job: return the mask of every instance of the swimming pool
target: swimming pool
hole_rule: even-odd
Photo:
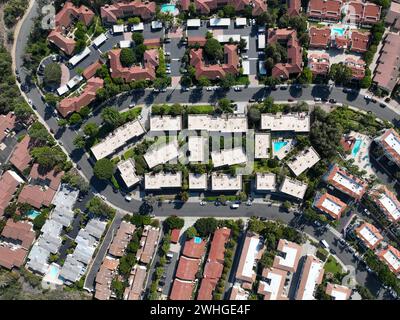
[[[355,142],[354,146],[351,153],[353,157],[355,157],[359,151],[360,147],[361,147],[362,141],[361,139],[357,139]]]
[[[196,244],[200,244],[202,240],[201,239],[200,237],[195,237],[194,240],[195,245]]]
[[[164,13],[169,13],[173,14],[174,13],[176,9],[176,5],[174,4],[163,4],[162,6],[161,4],[161,8],[160,11]]]
[[[339,36],[343,36],[345,32],[345,28],[343,27],[335,27],[331,29],[331,36],[335,35],[335,34]]]
[[[56,279],[58,276],[59,272],[59,268],[56,266],[52,264],[53,265],[50,265],[48,274],[53,278]]]
[[[288,141],[274,141],[273,144],[273,150],[275,153],[278,152],[284,147],[288,144]]]
[[[33,220],[38,216],[40,215],[40,212],[36,210],[32,209],[28,211],[26,215],[29,218],[27,219]]]

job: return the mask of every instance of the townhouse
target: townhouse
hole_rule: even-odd
[[[73,5],[73,3],[68,1],[64,5],[60,12],[55,16],[55,29],[51,31],[48,37],[48,40],[68,55],[72,55],[75,49],[76,43],[73,37],[72,28],[75,21],[81,21],[85,26],[89,26],[92,21],[95,13],[82,4],[79,8]]]
[[[374,202],[390,221],[394,223],[398,222],[400,219],[400,203],[395,194],[391,191],[384,185],[380,185],[369,193],[370,197],[374,200]]]
[[[151,1],[144,2],[138,1],[132,1],[128,2],[115,2],[112,4],[107,4],[101,7],[101,11],[100,12],[103,22],[112,24],[116,23],[118,19],[125,18],[133,16],[137,16],[144,20],[149,20],[153,18],[156,12],[156,3]]]
[[[324,269],[323,267],[324,263],[314,256],[312,255],[306,255],[306,259],[303,266],[300,277],[300,281],[297,288],[295,299],[298,300],[315,300],[315,292],[316,288],[322,281],[324,273]]]
[[[297,38],[297,31],[292,29],[274,29],[270,28],[268,31],[268,44],[281,43],[287,48],[287,61],[284,63],[278,63],[273,66],[272,71],[272,77],[287,80],[290,76],[298,74],[302,72],[303,68],[302,52],[302,48]]]
[[[331,185],[343,193],[346,194],[356,200],[360,200],[366,191],[368,186],[366,182],[350,174],[346,171],[335,164],[330,166],[330,167],[327,173],[323,177],[323,179],[326,183]]]
[[[333,219],[338,220],[339,220],[344,211],[345,211],[347,207],[346,203],[345,203],[338,198],[328,193],[323,194],[319,192],[317,192],[313,202],[313,207],[326,214]]]
[[[15,193],[20,185],[24,183],[24,180],[15,172],[11,170],[7,170],[9,171],[4,172],[0,179],[0,218],[4,215],[4,211],[5,209],[10,203],[13,198]]]
[[[380,244],[383,239],[383,237],[377,228],[373,225],[369,223],[365,222],[364,223],[360,225],[355,229],[355,233],[365,246],[370,249],[373,250]]]
[[[393,273],[398,274],[400,271],[400,251],[389,244],[385,249],[380,251],[378,254],[378,258],[382,261],[387,264],[389,268]]]
[[[345,286],[331,283],[328,283],[326,287],[326,291],[325,292],[335,300],[347,300],[350,298],[352,291],[351,289]]]
[[[397,131],[392,128],[385,130],[385,132],[381,135],[374,139],[382,148],[384,152],[384,154],[389,160],[393,162],[398,166],[400,166],[400,136],[397,132]]]

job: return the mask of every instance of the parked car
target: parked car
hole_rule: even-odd
[[[214,202],[215,207],[216,206],[220,206],[221,204],[221,202],[217,200],[217,201]]]
[[[385,105],[387,104],[383,103],[378,104],[380,105],[380,107],[384,108],[387,106]]]
[[[126,197],[125,195],[125,199],[127,202],[131,202],[132,200],[131,196],[127,195]]]
[[[331,254],[336,255],[336,251],[335,250],[331,248],[330,250],[329,250]]]
[[[238,86],[236,86],[235,88],[234,86],[234,91],[242,91],[242,88]]]
[[[206,201],[200,201],[200,205],[203,206],[207,205],[206,204]]]
[[[288,101],[289,102],[294,102],[294,99],[293,98],[289,98]]]
[[[131,109],[135,107],[137,105],[135,103],[131,103],[129,106],[129,109]]]
[[[237,203],[234,203],[230,205],[230,208],[233,209],[237,209],[241,206]]]
[[[280,88],[282,90],[287,90],[288,88],[288,86],[286,85],[281,85]]]
[[[312,223],[317,227],[321,227],[323,225],[317,220],[316,220]]]
[[[338,101],[337,100],[332,98],[328,100],[330,101],[329,102],[333,104],[334,104]]]
[[[213,91],[213,88],[212,87],[208,87],[207,86],[206,91]]]
[[[254,99],[249,99],[248,101],[249,103],[253,103],[257,101]]]
[[[369,100],[373,99],[372,98],[372,97],[368,95],[364,95],[364,99]]]
[[[166,73],[169,74],[171,74],[171,69],[166,69]]]
[[[242,58],[246,60],[249,58],[247,55],[243,55]]]
[[[317,97],[314,97],[314,101],[317,102],[321,101],[321,98]]]

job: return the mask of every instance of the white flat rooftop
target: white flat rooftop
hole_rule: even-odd
[[[399,157],[400,155],[400,142],[397,138],[393,133],[390,133],[384,140],[395,152]]]
[[[206,137],[200,136],[189,136],[188,139],[188,150],[190,153],[189,158],[189,162],[208,162],[208,140]]]
[[[281,251],[286,254],[284,258],[281,256],[277,256],[279,261],[279,265],[289,268],[294,268],[295,266],[298,250],[287,245],[286,245],[279,251]]]
[[[339,172],[338,172],[333,176],[332,180],[347,189],[350,190],[356,194],[359,195],[363,192],[364,188],[362,185],[356,182],[347,176],[342,174]]]
[[[367,225],[365,225],[359,232],[360,234],[365,240],[367,242],[372,246],[373,246],[378,242],[379,238],[369,229]]]
[[[399,218],[400,220],[400,208],[396,206],[395,202],[389,197],[385,194],[383,192],[378,200],[383,207],[387,210],[388,214],[392,217],[394,221],[397,221]]]
[[[298,176],[302,173],[316,164],[320,159],[319,155],[318,154],[314,149],[315,148],[311,147],[301,152],[291,161],[287,163],[292,172],[297,176]]]
[[[271,135],[268,133],[256,133],[255,136],[255,147],[254,145],[255,151],[255,158],[258,159],[266,159],[270,158],[271,146]]]
[[[256,189],[262,191],[275,191],[276,187],[276,175],[272,173],[257,173],[256,178]]]
[[[228,18],[211,18],[209,21],[210,26],[230,26],[230,19]]]
[[[314,291],[321,273],[322,271],[323,273],[323,263],[313,260],[310,267],[307,271],[306,277],[307,275],[307,277],[302,300],[315,300],[314,293]],[[303,275],[304,277],[304,272]]]
[[[241,275],[247,277],[251,278],[252,277],[254,272],[253,270],[256,258],[257,258],[258,254],[258,253],[261,249],[263,247],[259,245],[260,241],[258,237],[251,237],[248,249],[246,253],[245,261],[243,266],[242,273]]]
[[[299,199],[303,199],[308,186],[308,185],[298,180],[292,179],[286,176],[280,188],[280,192],[291,196]]]
[[[128,188],[140,182],[140,178],[136,175],[135,170],[135,165],[133,159],[129,159],[127,160],[119,163],[117,167],[120,173],[121,177]]]
[[[247,24],[247,19],[245,18],[241,18],[239,17],[235,19],[235,25],[238,26],[246,26]]]
[[[181,116],[179,116],[175,117],[166,115],[164,116],[152,116],[150,119],[150,131],[180,131],[182,128],[182,120]]]
[[[270,299],[268,300],[277,300],[281,294],[280,291],[282,285],[282,281],[284,284],[285,280],[285,276],[284,278],[282,274],[276,273],[278,272],[269,271],[266,277],[268,280],[269,278],[269,283],[265,281],[260,281],[260,285],[264,286],[263,287],[263,291],[269,293],[270,293]]]
[[[342,208],[342,207],[334,202],[330,199],[329,198],[325,198],[321,205],[324,208],[329,211],[333,213],[337,216],[340,212]]]
[[[151,189],[153,190],[165,188],[180,188],[182,184],[182,173],[180,172],[174,173],[176,174],[171,173],[167,173],[161,172],[162,173],[152,174],[145,174],[145,189]]]
[[[193,115],[188,115],[188,130],[201,130],[213,132],[230,132],[228,133],[237,132],[247,132],[248,127],[247,124],[247,116],[242,116],[214,117],[210,115],[203,115],[201,114],[195,115],[191,114]]]
[[[173,141],[166,144],[159,145],[155,145],[151,146],[144,156],[144,158],[150,169],[160,164],[164,164],[170,161],[179,157],[179,147],[178,142],[175,138]]]
[[[128,141],[145,133],[145,131],[138,120],[134,120],[118,128],[108,136],[101,142],[91,148],[91,150],[95,158],[98,160],[108,156],[113,153],[119,148],[123,146]]]
[[[389,265],[391,265],[394,270],[399,270],[400,266],[400,258],[398,257],[389,250],[383,255],[383,257]]]
[[[247,157],[245,153],[242,148],[243,147],[235,147],[237,148],[229,149],[224,149],[220,151],[215,151],[211,152],[211,156],[214,167],[219,167],[227,165],[232,165],[246,163],[247,161]]]
[[[189,173],[189,189],[196,189],[203,190],[207,189],[207,174],[199,174]]]
[[[199,19],[187,19],[186,21],[187,27],[200,27],[201,25],[201,20]]]
[[[225,174],[221,174],[213,173],[212,176],[212,190],[217,191],[230,191],[241,190],[242,188],[242,177],[241,175],[233,176]]]
[[[296,113],[292,114],[261,114],[261,129],[265,130],[278,131],[283,131],[306,132],[310,132],[310,116],[306,114]]]

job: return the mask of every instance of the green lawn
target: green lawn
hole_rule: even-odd
[[[214,111],[214,107],[210,105],[197,105],[195,106],[189,106],[187,110],[187,113],[190,114],[212,114]]]
[[[338,273],[343,273],[342,267],[341,266],[336,260],[336,259],[331,256],[330,255],[327,261],[324,266],[325,271],[328,272],[335,274]]]
[[[134,154],[134,150],[132,149],[130,149],[126,151],[123,156],[125,160],[130,159],[128,158],[133,158]]]

